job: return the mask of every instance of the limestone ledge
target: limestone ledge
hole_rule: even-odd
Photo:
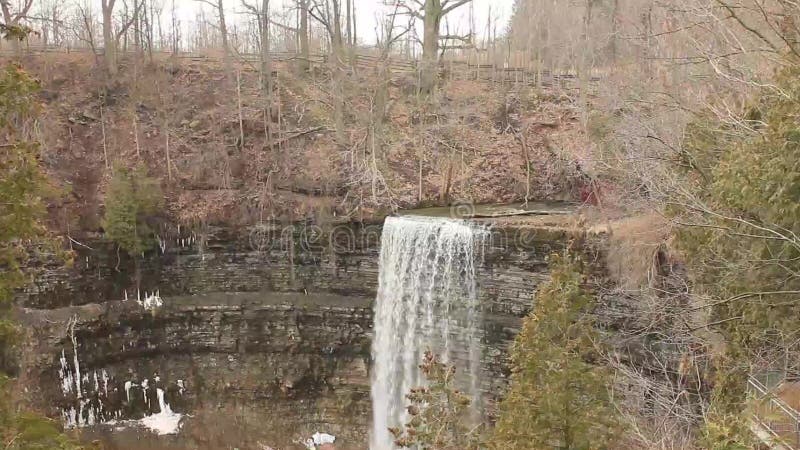
[[[118,300],[141,293],[158,291],[162,297],[222,292],[320,292],[374,298],[378,283],[379,246],[381,226],[351,223],[326,230],[314,229],[315,237],[311,243],[308,229],[299,227],[269,231],[254,227],[235,231],[218,228],[209,228],[202,237],[183,231],[184,237],[164,239],[162,247],[145,255],[138,265],[126,255],[117,253],[113,245],[99,238],[84,243],[89,247],[73,246],[76,255],[72,267],[66,268],[51,262],[40,265],[36,281],[18,295],[18,303],[30,308],[48,309]],[[521,317],[530,310],[537,286],[547,278],[547,255],[562,250],[576,237],[568,233],[547,229],[493,228],[483,250],[478,275],[480,302],[485,312]]]

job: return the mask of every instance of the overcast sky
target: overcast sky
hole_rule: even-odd
[[[489,11],[496,20],[498,34],[504,30],[512,11],[513,0],[474,0],[474,7],[478,34],[482,35],[486,28]],[[375,42],[376,17],[380,16],[387,7],[383,6],[383,0],[354,0],[356,10],[359,41],[367,44]],[[194,20],[195,14],[198,8],[202,7],[210,12],[212,8],[208,5],[192,0],[175,0],[175,5],[182,22],[186,24]],[[464,33],[469,29],[469,5],[464,5],[447,16],[451,32],[458,31]],[[233,17],[234,13],[242,12],[241,0],[223,0],[226,11],[226,18],[231,22],[235,21]],[[271,8],[280,9],[282,5],[291,3],[291,0],[273,0]],[[171,7],[171,0],[166,0],[165,15],[169,15],[168,11]],[[260,1],[249,0],[253,3],[260,3]],[[445,30],[444,23],[441,29]]]

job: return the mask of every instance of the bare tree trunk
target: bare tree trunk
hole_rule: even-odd
[[[353,46],[352,23],[352,15],[353,9],[352,4],[352,0],[346,0],[346,41],[348,46]]]
[[[420,67],[420,84],[419,89],[421,94],[428,95],[435,91],[438,69],[440,26],[442,15],[442,8],[440,0],[426,0],[424,7],[423,34],[423,48],[422,61]]]
[[[654,40],[652,37],[653,33],[652,17],[653,7],[653,3],[650,3],[643,18],[645,31],[645,44],[644,48],[647,73],[649,77],[653,77],[653,64],[652,60]]]
[[[150,5],[150,13],[148,17],[148,11],[145,4],[145,8],[144,10],[146,22],[146,28],[147,32],[146,34],[147,40],[148,58],[151,63],[153,60],[154,34],[154,23],[155,17],[154,2],[155,1],[151,0]]]
[[[157,21],[158,39],[159,50],[164,52],[167,45],[164,39],[163,27],[162,23],[161,16],[163,12],[163,3],[159,12]]]
[[[136,151],[137,158],[140,158],[140,148],[138,128],[138,124],[136,107],[135,105],[133,110],[132,117],[134,136],[134,140]]]
[[[330,35],[332,50],[331,60],[332,64],[331,68],[332,72],[332,84],[334,108],[334,117],[336,132],[336,138],[339,145],[344,147],[347,146],[347,139],[345,125],[345,95],[344,91],[345,75],[345,69],[344,65],[345,55],[344,39],[341,24],[341,7],[340,0],[332,0],[332,15],[329,26]]]
[[[177,24],[177,20],[175,4],[175,0],[172,0],[171,14],[172,42],[172,51],[174,55],[178,53],[178,45]]]
[[[308,12],[308,0],[299,0],[299,12],[300,16],[299,21],[299,42],[301,57],[299,60],[299,66],[302,71],[308,71],[310,67],[310,54],[309,35]]]
[[[611,21],[611,35],[610,48],[611,58],[612,62],[616,63],[618,59],[618,47],[619,11],[619,0],[613,0],[612,4]]]
[[[138,12],[139,9],[138,6],[140,0],[134,0],[133,5],[134,3],[133,26],[133,31],[134,51],[138,57],[138,55],[142,48],[141,43],[141,18]]]
[[[270,8],[270,0],[262,0],[260,21],[261,59],[261,72],[262,90],[265,95],[270,96],[272,91],[272,62],[270,53],[271,45],[269,14]]]
[[[353,25],[353,0],[346,0],[346,49],[348,60],[352,70],[356,72],[357,69],[356,64],[356,55],[354,46]]]
[[[165,130],[165,151],[167,170],[168,177],[168,181],[172,181],[171,159],[170,154],[170,133],[167,125],[166,118],[165,114],[164,132]]]
[[[418,157],[419,161],[418,172],[418,203],[421,203],[423,198],[423,167],[424,161],[423,146],[419,144],[418,149]]]
[[[240,138],[239,141],[239,147],[241,150],[244,146],[244,141],[243,118],[242,106],[241,91],[241,80],[240,73],[237,69],[236,77],[237,85],[237,100],[239,123]]]
[[[356,9],[355,0],[353,0],[352,8],[352,41],[351,46],[357,46],[357,22]]]
[[[223,0],[217,0],[217,10],[219,18],[219,26],[222,44],[223,56],[223,60],[228,77],[230,78],[232,68],[229,42],[228,37],[228,32],[224,10]]]
[[[592,56],[590,32],[594,4],[595,0],[586,0],[585,12],[582,35],[582,46],[579,57],[579,89],[581,116],[581,122],[585,128],[588,122],[588,106],[587,101],[591,67],[590,60]]]
[[[115,0],[102,0],[102,7],[103,23],[104,57],[106,70],[110,77],[114,77],[117,73],[118,69],[117,64],[117,55],[116,40],[113,29],[113,9]]]
[[[57,5],[53,7],[52,15],[53,29],[53,41],[54,45],[58,45],[61,43],[60,34],[60,24],[61,20],[59,14],[58,6]]]
[[[109,169],[109,164],[106,138],[105,121],[104,110],[101,102],[100,109],[100,119],[101,125],[102,141],[104,161],[106,169]]]
[[[271,120],[273,104],[272,97],[273,86],[272,71],[272,62],[270,52],[271,47],[270,24],[269,18],[270,6],[270,0],[262,0],[261,11],[261,15],[259,21],[261,48],[261,81],[262,95],[266,100],[266,106],[264,110],[265,135],[268,145],[271,143]]]

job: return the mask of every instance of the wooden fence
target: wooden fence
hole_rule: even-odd
[[[528,68],[514,67],[503,67],[493,64],[474,64],[468,61],[444,59],[440,63],[440,74],[445,79],[476,80],[504,83],[541,84],[545,85],[558,84],[574,84],[577,79],[575,71],[569,70],[554,74],[551,70],[543,70],[535,71]],[[351,56],[346,56],[345,64],[358,70],[374,70],[385,63],[394,75],[416,76],[418,72],[418,60],[393,57],[384,60],[379,56],[363,53],[357,53]],[[223,59],[219,52],[176,52],[155,51],[151,54],[160,58],[173,58],[179,60],[188,60],[196,62],[210,62],[221,63]],[[49,54],[92,53],[90,48],[72,48],[36,45],[23,48],[23,54]],[[260,55],[249,53],[236,53],[231,56],[233,60],[255,68],[260,59]],[[312,53],[307,58],[312,66],[325,67],[328,63],[330,54]],[[299,59],[301,55],[291,52],[270,52],[271,60],[288,62]],[[0,56],[13,56],[11,49],[0,49]],[[591,82],[600,80],[599,71],[592,73]],[[120,52],[120,56],[133,54],[133,52]],[[98,48],[97,52],[98,56],[102,55],[103,48]]]
[[[800,450],[800,413],[785,402],[763,383],[755,377],[750,377],[748,381],[748,391],[751,397],[756,403],[753,416],[753,420],[758,429],[767,433],[765,444],[773,448],[781,448],[787,450]]]

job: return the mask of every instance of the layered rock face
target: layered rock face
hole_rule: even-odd
[[[37,379],[31,394],[54,415],[60,415],[68,426],[88,426],[106,422],[145,419],[163,413],[165,403],[174,414],[195,414],[203,410],[221,434],[230,433],[230,443],[243,443],[261,436],[266,442],[287,441],[322,429],[337,433],[346,441],[359,442],[369,408],[368,372],[369,357],[370,299],[322,294],[307,295],[266,293],[220,294],[165,298],[158,310],[147,310],[132,300],[65,308],[55,311],[26,311],[24,320],[34,326],[39,347],[34,349],[37,359],[29,362],[30,377]],[[242,437],[235,419],[236,406],[246,406],[276,428]]]
[[[51,267],[18,299],[25,308],[21,315],[34,338],[23,365],[31,401],[69,426],[85,427],[88,433],[120,448],[145,448],[140,434],[128,442],[121,427],[139,426],[166,433],[171,420],[183,424],[180,434],[155,440],[152,448],[258,448],[262,444],[284,449],[320,430],[338,436],[338,448],[366,448],[370,419],[370,345],[372,333],[372,308],[377,284],[380,225],[346,224],[324,230],[314,227],[254,228],[237,231],[214,229],[164,238],[158,251],[135,264],[100,241],[83,243],[88,247],[76,247],[75,265],[68,269]],[[547,277],[546,255],[567,245],[569,233],[535,228],[494,227],[480,259],[477,275],[478,297],[483,309],[482,363],[493,374],[480,389],[490,397],[500,393],[507,373],[505,352],[530,304],[537,285]],[[139,300],[158,292],[159,306]]]
[[[71,247],[76,254],[71,270],[62,270],[56,265],[50,264],[26,291],[22,303],[31,308],[54,308],[124,299],[126,291],[129,296],[158,290],[161,296],[222,292],[326,292],[347,295],[374,296],[377,284],[377,270],[381,225],[347,224],[325,228],[303,225],[251,227],[237,230],[212,227],[196,232],[178,228],[163,230],[164,237],[159,239],[159,248],[141,258],[137,264],[127,256],[116,251],[112,244],[98,239]]]

